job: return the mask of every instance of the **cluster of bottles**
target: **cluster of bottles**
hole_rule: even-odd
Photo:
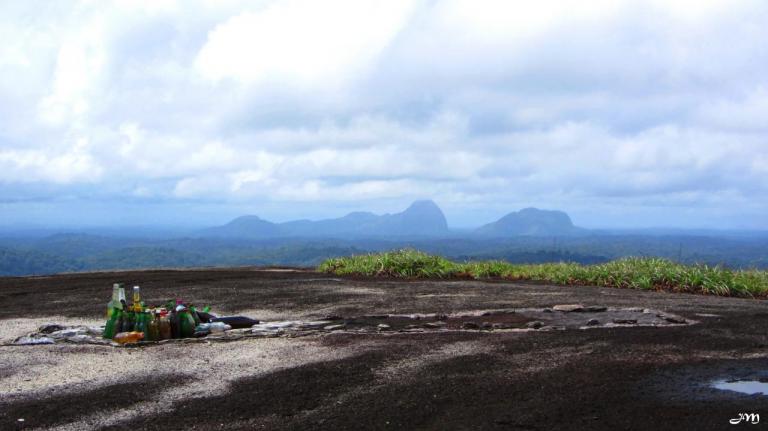
[[[142,341],[156,341],[174,338],[185,338],[195,336],[195,328],[201,324],[201,314],[207,322],[209,307],[204,308],[200,314],[193,305],[186,305],[181,300],[170,301],[163,307],[157,307],[147,308],[141,298],[139,286],[134,286],[131,305],[126,302],[125,291],[122,284],[116,283],[113,287],[112,298],[107,307],[107,313],[108,317],[103,334],[104,338],[111,339],[121,344]]]

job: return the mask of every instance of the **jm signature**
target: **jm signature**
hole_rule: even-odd
[[[759,414],[755,413],[739,413],[738,417],[730,419],[729,423],[735,425],[742,422],[754,424],[758,424],[760,420]]]

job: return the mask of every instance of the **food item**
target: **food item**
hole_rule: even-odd
[[[136,343],[144,339],[144,333],[136,331],[132,331],[130,332],[122,332],[115,335],[114,340],[116,342],[122,344],[132,343]]]

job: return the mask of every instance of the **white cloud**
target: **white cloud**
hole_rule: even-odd
[[[32,183],[51,199],[62,193],[86,200],[101,196],[194,202],[242,203],[299,202],[366,208],[375,200],[404,203],[413,198],[431,197],[456,212],[467,203],[488,213],[532,205],[621,213],[620,209],[670,205],[738,218],[739,207],[768,210],[768,161],[768,48],[768,8],[764,2],[600,2],[416,1],[288,0],[201,2],[79,2],[42,9],[21,1],[0,3],[0,85],[0,175],[4,193],[17,195]],[[285,215],[297,207],[285,204]]]
[[[11,150],[0,149],[0,181],[7,184],[20,183],[27,183],[43,181],[58,184],[64,184],[82,182],[96,182],[102,178],[104,170],[92,156],[88,149],[88,141],[80,140],[67,150],[62,152],[39,150]]]
[[[211,31],[196,60],[196,65],[205,77],[215,80],[233,78],[249,83],[280,85],[296,85],[302,88],[335,87],[363,72],[397,33],[408,17],[409,2],[401,0],[371,1],[349,0],[335,0],[320,2],[308,0],[289,0],[271,3],[259,11],[247,12],[234,16]]]

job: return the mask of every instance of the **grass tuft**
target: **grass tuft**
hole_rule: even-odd
[[[513,264],[502,261],[490,261],[457,263],[441,257],[410,249],[329,259],[319,265],[319,271],[341,275],[350,275],[409,278],[445,278],[452,277],[497,278],[538,281],[562,285],[584,285],[651,290],[662,290],[731,296],[763,298],[768,296],[768,272],[753,270],[734,270],[704,265],[685,265],[659,258],[625,258],[597,265],[582,265],[573,263]]]

